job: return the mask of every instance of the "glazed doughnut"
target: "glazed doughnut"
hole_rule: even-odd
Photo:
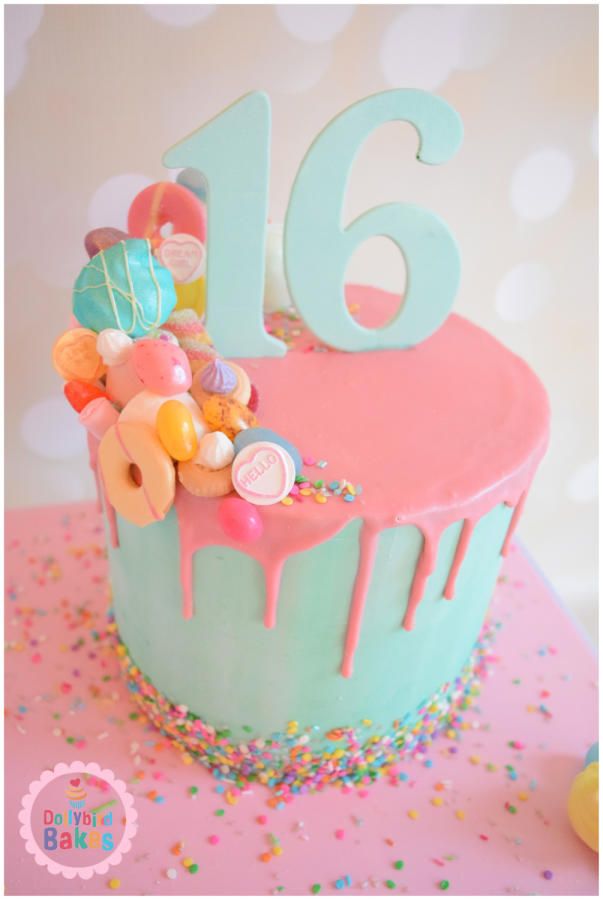
[[[98,456],[106,492],[110,503],[125,519],[140,527],[162,520],[172,506],[175,493],[175,471],[171,458],[163,448],[153,429],[141,422],[123,422],[119,421],[105,433],[99,447]]]
[[[196,496],[209,498],[224,496],[233,490],[232,477],[232,464],[218,470],[213,470],[192,461],[181,462],[177,465],[179,481],[188,492]]]
[[[229,360],[226,365],[234,372],[237,377],[237,384],[233,391],[229,393],[220,395],[237,401],[246,407],[251,397],[251,384],[248,376],[244,369]],[[204,369],[214,360],[208,360],[198,368],[194,375],[193,381],[190,392],[200,407],[214,395],[203,389],[201,382]]]
[[[154,249],[165,239],[160,230],[167,224],[172,224],[174,233],[184,233],[194,236],[205,244],[206,232],[206,215],[204,206],[197,197],[181,185],[171,182],[159,182],[146,188],[135,197],[130,207],[128,215],[128,230],[131,236],[148,239]]]

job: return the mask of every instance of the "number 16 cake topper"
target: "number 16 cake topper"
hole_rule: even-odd
[[[388,122],[405,121],[413,125],[419,134],[418,161],[432,165],[444,163],[454,155],[462,141],[463,127],[457,112],[441,98],[422,91],[401,89],[382,92],[355,103],[332,120],[315,139],[300,166],[292,190],[285,222],[284,257],[289,290],[299,312],[316,336],[335,349],[354,351],[412,347],[441,327],[452,306],[460,278],[460,257],[456,243],[445,223],[432,212],[411,203],[390,203],[371,209],[343,228],[342,219],[346,191],[354,159],[371,132]],[[202,172],[208,183],[207,291],[207,327],[221,353],[230,357],[277,356],[286,353],[285,344],[265,332],[263,321],[264,263],[268,202],[271,116],[269,99],[262,91],[248,94],[172,148],[163,156],[166,167],[188,167]],[[404,256],[408,275],[406,297],[393,320],[380,328],[368,329],[354,320],[345,304],[344,278],[348,262],[359,245],[373,236],[389,237]]]

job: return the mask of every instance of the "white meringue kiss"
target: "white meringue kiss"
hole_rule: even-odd
[[[233,442],[226,435],[221,432],[213,432],[205,435],[201,440],[198,451],[194,459],[194,462],[213,470],[219,470],[229,465],[232,461],[235,455]]]
[[[133,340],[126,334],[118,329],[105,329],[98,334],[96,345],[97,350],[104,362],[107,366],[113,366],[120,365],[126,362],[132,350],[133,344]]]

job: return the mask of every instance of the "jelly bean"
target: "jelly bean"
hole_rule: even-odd
[[[102,397],[107,397],[106,393],[100,388],[90,383],[77,381],[69,381],[64,386],[64,393],[68,401],[75,411],[79,413],[93,400]]]
[[[197,197],[180,184],[169,182],[159,182],[146,188],[135,197],[130,207],[128,215],[128,230],[134,236],[150,240],[154,247],[159,246],[164,238],[160,231],[165,225],[172,224],[174,233],[184,233],[194,236],[204,244],[206,237],[206,215],[204,206]]]
[[[226,435],[219,431],[215,431],[203,436],[199,444],[199,449],[194,459],[196,463],[212,470],[218,470],[223,468],[231,463],[235,454],[233,443]]]
[[[248,543],[258,540],[263,534],[263,522],[257,507],[238,497],[230,497],[221,501],[218,510],[218,520],[225,534],[233,540]]]
[[[293,460],[295,468],[296,474],[301,474],[303,469],[303,464],[301,455],[297,449],[288,441],[270,429],[262,427],[251,427],[238,433],[234,439],[234,448],[237,455],[245,447],[252,443],[261,442],[269,442],[277,444],[281,446],[286,450]]]
[[[140,337],[164,323],[174,308],[176,299],[172,275],[153,256],[149,241],[129,239],[102,250],[86,264],[77,278],[73,293],[73,311],[79,322],[99,333],[107,328],[116,328],[133,337]]]
[[[164,396],[170,396],[188,391],[192,382],[192,375],[189,361],[184,351],[169,341],[144,339],[136,342],[132,352],[132,363],[137,376],[147,389]]]
[[[86,405],[79,415],[79,421],[96,440],[101,440],[105,433],[117,422],[119,415],[117,410],[106,397],[99,397]]]
[[[165,397],[153,393],[147,390],[143,390],[131,399],[120,414],[120,421],[133,421],[147,424],[155,430],[157,414],[160,408],[166,401]],[[195,430],[198,440],[208,432],[208,428],[199,408],[190,394],[185,392],[170,398],[184,404],[191,414]]]
[[[67,381],[78,381],[95,382],[105,373],[106,368],[96,348],[97,334],[88,328],[73,328],[63,333],[54,344],[52,355],[53,359],[53,365],[58,374]]]
[[[592,762],[576,776],[572,784],[568,800],[568,815],[573,828],[577,835],[593,850],[598,852],[598,796],[599,762]]]
[[[102,250],[105,250],[114,245],[129,238],[127,233],[112,227],[102,227],[91,230],[85,237],[84,242],[86,251],[91,259]]]
[[[254,427],[258,424],[255,415],[245,406],[234,399],[213,394],[202,406],[203,415],[210,429],[214,431],[223,431],[232,441],[242,429]]]
[[[156,428],[158,436],[164,448],[173,459],[180,461],[191,460],[197,452],[198,443],[192,416],[189,410],[183,403],[172,399],[163,403],[158,411],[156,421]]]
[[[157,249],[155,254],[160,263],[172,273],[175,284],[189,284],[195,282],[204,274],[206,259],[205,248],[201,241],[189,234],[173,234],[164,239]]]
[[[105,329],[99,333],[97,340],[97,349],[102,358],[104,363],[108,366],[120,365],[126,362],[133,348],[133,341],[127,334],[117,329]]]

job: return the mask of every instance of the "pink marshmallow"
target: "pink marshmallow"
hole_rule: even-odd
[[[87,404],[79,415],[79,420],[94,437],[100,441],[108,429],[118,421],[119,414],[115,407],[109,402],[106,397],[99,397]]]

